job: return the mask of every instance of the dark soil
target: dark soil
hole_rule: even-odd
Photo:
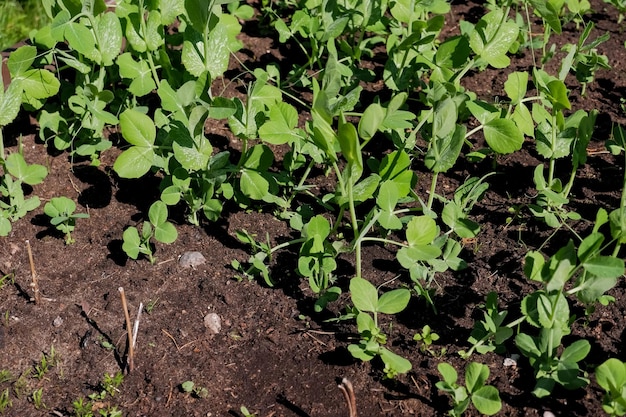
[[[328,323],[350,299],[346,294],[323,315],[313,313],[313,294],[295,272],[293,252],[280,253],[271,269],[278,284],[272,289],[259,282],[237,281],[229,265],[233,259],[248,260],[247,248],[234,237],[239,228],[280,241],[292,231],[269,213],[226,211],[221,220],[200,228],[178,223],[179,239],[172,245],[157,244],[157,264],[127,259],[121,248],[122,230],[141,221],[155,197],[157,180],[121,180],[111,170],[116,151],[105,153],[100,167],[70,163],[66,154],[52,156],[35,138],[36,128],[26,114],[4,131],[9,152],[15,151],[20,133],[28,162],[47,165],[51,174],[31,192],[45,201],[56,196],[67,196],[79,202],[79,211],[91,215],[77,222],[74,245],[65,246],[62,236],[51,229],[41,207],[16,223],[10,236],[0,239],[0,271],[15,277],[0,289],[0,370],[9,370],[13,378],[0,384],[0,392],[9,387],[13,406],[4,413],[10,416],[72,416],[72,402],[96,391],[105,373],[113,374],[125,368],[126,332],[118,287],[123,287],[133,316],[141,303],[153,307],[141,317],[134,371],[126,375],[117,395],[95,405],[98,409],[114,404],[127,416],[239,416],[242,404],[259,417],[347,417],[347,408],[337,384],[345,377],[354,384],[360,416],[444,415],[449,408],[448,398],[436,389],[438,362],[447,361],[461,371],[466,364],[456,353],[468,347],[467,339],[487,294],[497,290],[501,307],[509,310],[510,319],[518,318],[521,298],[536,287],[523,276],[522,267],[526,251],[540,247],[553,231],[522,212],[518,220],[507,226],[508,208],[532,201],[532,170],[540,162],[530,142],[520,152],[499,158],[486,198],[475,207],[474,218],[483,228],[476,242],[468,242],[463,254],[470,267],[462,272],[443,274],[437,278],[436,315],[424,301],[414,298],[407,309],[390,323],[382,321],[395,351],[412,361],[412,372],[386,381],[380,362],[364,363],[353,359],[345,348],[357,338],[354,322]],[[592,221],[597,207],[618,207],[623,166],[602,148],[613,123],[625,123],[620,101],[626,92],[626,37],[612,8],[598,0],[592,2],[595,12],[588,17],[598,25],[593,36],[609,31],[611,38],[598,49],[608,56],[613,70],[600,72],[583,97],[575,80],[570,80],[573,108],[600,111],[588,163],[579,171],[570,207]],[[503,402],[502,416],[541,416],[546,411],[565,416],[601,416],[602,391],[595,383],[574,392],[556,389],[550,398],[539,401],[530,394],[535,379],[527,361],[520,358],[517,367],[503,367],[503,360],[517,349],[511,343],[508,354],[472,357],[490,367],[489,383],[499,388]],[[579,318],[573,326],[573,337],[589,339],[593,349],[582,365],[589,371],[611,356],[625,359],[626,287],[622,281],[610,293],[617,301],[585,318],[580,304],[573,308]],[[244,25],[244,49],[237,56],[248,68],[275,59],[290,63],[276,41],[261,34],[256,21]],[[513,58],[511,68],[469,74],[463,85],[487,100],[503,94],[503,84],[509,71],[528,70],[532,57],[525,55]],[[365,247],[363,277],[378,285],[396,277],[409,283],[407,274],[397,265],[391,248]],[[467,176],[481,176],[493,170],[489,162],[474,164],[463,160],[439,182],[438,192],[449,197]],[[481,4],[457,2],[447,20],[448,33],[458,32],[458,19],[476,20],[483,13]],[[440,358],[420,351],[412,336],[428,323],[441,337],[433,349],[448,349]],[[29,239],[44,300],[39,306],[32,301],[31,274],[25,242]],[[220,147],[235,149],[239,146],[223,124],[211,127],[211,139]],[[29,372],[54,348],[57,361],[42,380],[31,376]],[[183,269],[177,260],[186,251],[200,251],[208,261],[194,269]],[[202,323],[206,314],[217,313],[223,322],[220,334],[212,335]],[[184,393],[180,385],[188,379],[207,390],[207,399]],[[568,232],[557,232],[542,249],[549,255],[569,238]],[[416,167],[421,176],[416,190],[424,199],[431,181],[425,169]],[[338,284],[345,289],[352,271],[350,256],[345,258]],[[571,23],[558,42],[575,42],[579,34]],[[29,397],[42,387],[45,408],[37,410]],[[576,230],[587,230],[589,221],[572,224]],[[242,71],[233,59],[232,76]],[[225,94],[236,94],[234,82]]]

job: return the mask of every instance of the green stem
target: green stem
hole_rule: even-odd
[[[428,211],[432,211],[432,202],[433,204],[436,188],[436,186],[438,178],[438,173],[434,172],[432,177],[431,184],[427,206]]]
[[[3,140],[3,130],[1,125],[0,128],[0,163],[2,163],[3,165],[5,158],[5,152]]]

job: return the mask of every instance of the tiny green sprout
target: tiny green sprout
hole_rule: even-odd
[[[0,370],[0,383],[2,383],[10,381],[13,377],[13,376],[9,370]]]
[[[115,350],[115,345],[104,338],[105,337],[99,336],[98,339],[99,344],[100,342],[100,346],[101,346],[107,350]]]
[[[43,395],[43,388],[39,388],[41,389],[34,390],[32,394],[32,401],[34,405],[34,407],[38,410],[44,408],[45,408],[45,403],[44,405],[42,397]]]
[[[158,296],[157,298],[153,300],[151,298],[149,301],[146,305],[145,308],[145,310],[147,314],[151,314],[156,306],[157,306],[159,300]]]
[[[72,405],[74,410],[73,411],[73,415],[76,417],[94,417],[93,412],[93,402],[87,400],[83,397],[79,397],[77,400],[73,401]]]
[[[0,277],[0,289],[1,289],[8,283],[14,284],[15,280],[15,273],[13,272],[4,275]]]
[[[50,217],[51,217],[50,223],[58,230],[65,234],[65,243],[69,245],[75,242],[71,234],[74,231],[76,219],[81,218],[87,218],[90,216],[85,213],[73,213],[76,209],[76,204],[69,198],[63,196],[52,198],[44,207],[44,213]]]
[[[12,407],[12,402],[10,396],[10,391],[7,387],[4,391],[0,392],[0,413],[4,413],[8,408]]]
[[[414,341],[421,342],[420,347],[420,351],[423,353],[430,351],[430,347],[434,341],[439,340],[440,336],[432,331],[429,325],[425,325],[422,329],[421,333],[414,334]]]
[[[241,406],[240,408],[241,414],[242,412],[243,417],[256,417],[255,414],[251,413],[245,406]]]
[[[192,395],[199,398],[204,398],[208,397],[208,390],[205,388],[197,385],[192,381],[189,380],[182,383],[181,387],[183,391]]]
[[[102,385],[104,389],[110,396],[114,396],[119,390],[118,388],[120,387],[124,379],[123,373],[119,371],[112,375],[105,373],[103,380]]]

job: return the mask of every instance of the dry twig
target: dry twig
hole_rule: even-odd
[[[127,359],[128,373],[132,372],[134,365],[134,357],[133,334],[133,328],[132,328],[128,309],[125,294],[123,287],[119,287],[118,289],[120,293],[125,317],[128,337],[128,352]]]
[[[36,304],[39,305],[41,302],[41,296],[36,273],[34,263],[31,247],[29,240],[26,240],[26,243],[29,260],[31,272],[32,280],[31,286],[32,286],[34,293],[34,299]]]
[[[353,387],[351,383],[347,378],[343,378],[341,382],[338,387],[342,392],[346,401],[349,412],[349,417],[357,417],[356,399]]]

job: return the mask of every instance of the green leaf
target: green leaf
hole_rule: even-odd
[[[502,407],[501,400],[499,396],[499,391],[494,386],[483,386],[471,395],[471,399],[472,403],[480,413],[487,415],[493,415],[499,412]]]
[[[148,15],[145,27],[145,38],[146,46],[149,51],[154,51],[158,50],[161,45],[163,45],[164,41],[161,31],[162,31],[161,16],[160,12],[156,10],[151,10]]]
[[[247,196],[255,200],[262,200],[269,194],[269,182],[262,175],[255,171],[248,169],[244,169],[241,174],[240,183],[241,191]]]
[[[298,121],[298,115],[296,109],[292,106],[284,102],[280,102],[270,108],[269,116],[270,120],[262,125],[258,130],[259,136],[263,141],[276,145],[297,141],[301,137],[295,129]]]
[[[122,135],[127,142],[133,145],[152,148],[156,137],[156,128],[151,118],[144,114],[134,109],[127,109],[119,116],[120,127]]]
[[[147,62],[143,61],[136,62],[133,58],[131,53],[128,52],[118,56],[117,63],[119,67],[119,73],[122,78],[131,79],[131,83],[129,86],[129,91],[137,97],[141,97],[148,94],[157,87],[152,77],[151,71]]]
[[[6,91],[3,90],[4,86],[0,87],[0,128],[9,124],[18,116],[21,103],[22,89],[19,82],[13,81],[9,85]]]
[[[596,380],[602,388],[613,396],[622,396],[623,389],[626,385],[626,364],[620,360],[615,358],[610,358],[597,367],[595,371]]]
[[[185,13],[189,19],[193,28],[199,33],[203,33],[209,21],[209,18],[212,12],[211,7],[213,3],[211,0],[184,0],[184,7]]]
[[[381,126],[385,118],[385,111],[379,103],[371,103],[365,110],[362,115],[358,125],[358,133],[361,138],[365,140],[371,139],[377,132]]]
[[[13,82],[20,81],[23,92],[23,101],[27,102],[37,108],[41,108],[42,104],[37,104],[38,100],[50,97],[55,95],[58,93],[60,86],[60,82],[51,71],[40,69],[30,69],[21,75],[15,78]]]
[[[509,74],[507,80],[504,84],[504,89],[507,95],[511,100],[512,104],[515,105],[519,104],[521,100],[525,97],[527,89],[528,79],[528,72],[514,72]]]
[[[519,29],[516,23],[511,20],[503,20],[503,13],[500,9],[496,9],[483,16],[475,26],[473,31],[469,35],[471,48],[480,58],[484,59],[487,63],[495,68],[505,68],[510,64],[510,60],[506,55],[510,48],[517,39]]]
[[[396,314],[404,310],[407,306],[410,300],[411,294],[408,289],[397,289],[384,293],[378,300],[377,311],[381,313],[388,314]]]
[[[37,164],[28,165],[20,153],[12,153],[6,157],[5,164],[7,171],[17,179],[17,180],[30,185],[35,185],[41,183],[47,175],[48,172],[45,166]]]
[[[122,28],[118,17],[112,12],[108,12],[97,17],[96,24],[96,31],[98,38],[101,62],[105,66],[109,66],[113,64],[113,60],[118,56],[122,47]]]
[[[26,72],[31,66],[36,58],[37,50],[36,46],[30,46],[26,45],[22,46],[11,53],[6,63],[7,67],[12,78],[16,78]]]
[[[359,311],[366,312],[376,312],[378,307],[378,296],[376,288],[368,281],[359,277],[355,277],[350,280],[350,286],[351,298],[354,305]]]
[[[113,167],[116,173],[123,178],[138,178],[140,177],[149,171],[153,164],[155,155],[151,147],[134,146],[122,152],[117,158]]]
[[[64,35],[71,48],[92,61],[97,62],[100,60],[100,55],[96,47],[95,40],[93,33],[87,26],[76,22],[70,22],[65,27]]]
[[[588,272],[600,278],[616,278],[624,274],[624,261],[625,260],[609,256],[602,256],[598,255],[582,263],[584,269]]]
[[[184,126],[181,122],[176,121],[171,124],[171,128],[169,138],[173,141],[172,146],[176,160],[180,163],[183,168],[189,171],[198,171],[206,169],[212,154],[213,149],[208,139],[201,135],[192,138],[188,128]]]
[[[471,362],[467,367],[465,371],[465,381],[467,389],[470,394],[473,393],[482,387],[483,387],[489,375],[489,369],[486,365],[474,362]]]
[[[343,116],[339,118],[339,123],[337,136],[341,149],[344,158],[354,167],[352,172],[351,179],[352,183],[360,178],[363,167],[361,150],[357,130],[352,123],[345,121]]]
[[[406,248],[402,248],[397,252],[396,257],[399,263],[405,268],[409,269],[414,266],[416,262],[433,260],[437,258],[441,255],[441,249],[432,245],[420,245]]]
[[[586,340],[582,339],[574,342],[570,345],[564,349],[561,355],[560,360],[564,362],[570,362],[577,363],[583,360],[587,356],[590,351],[591,347],[590,343]]]
[[[550,27],[556,34],[560,34],[562,29],[561,26],[561,22],[559,12],[555,7],[551,1],[545,0],[529,0],[529,1],[533,8],[542,18]]]
[[[536,344],[534,339],[530,336],[524,333],[519,333],[515,338],[515,343],[516,345],[524,355],[532,360],[540,357],[542,353],[538,348]]]
[[[45,204],[44,209],[44,213],[50,217],[67,216],[73,214],[76,209],[76,205],[73,200],[63,196],[52,198],[49,202]]]
[[[521,149],[524,139],[523,135],[512,120],[496,118],[485,124],[483,129],[486,142],[493,151],[499,154],[508,154]]]
[[[431,218],[424,215],[413,217],[407,225],[406,234],[406,238],[410,246],[414,246],[427,245],[433,242],[439,231],[435,221]]]
[[[556,79],[550,81],[547,85],[548,93],[548,98],[556,110],[571,109],[571,105],[569,101],[567,89],[563,81]]]
[[[155,239],[162,243],[169,244],[173,243],[177,238],[177,231],[175,227],[172,223],[167,222],[155,227],[154,234]]]
[[[139,247],[141,243],[138,231],[135,227],[129,227],[124,231],[123,236],[123,241],[122,248],[129,257],[133,259],[137,259],[139,252]]]
[[[383,347],[380,351],[380,356],[382,360],[385,364],[385,371],[388,377],[393,377],[399,373],[403,374],[409,372],[412,367],[412,363],[402,356],[398,355]]]
[[[432,139],[424,161],[427,168],[437,173],[447,172],[456,163],[465,139],[466,129],[465,125],[453,125],[454,131],[450,136],[442,137],[437,136]]]
[[[442,376],[445,382],[452,386],[456,386],[458,375],[455,369],[448,363],[443,362],[438,364],[437,368],[439,372]]]
[[[194,30],[190,27],[185,30],[184,35],[185,39],[183,43],[182,61],[186,69],[193,75],[198,77],[207,70],[213,79],[220,77],[227,70],[231,52],[235,52],[239,48],[239,44],[235,37],[240,32],[241,28],[235,17],[227,14],[223,14],[219,17],[219,21],[211,31],[206,44],[202,36],[203,30],[198,31]]]

